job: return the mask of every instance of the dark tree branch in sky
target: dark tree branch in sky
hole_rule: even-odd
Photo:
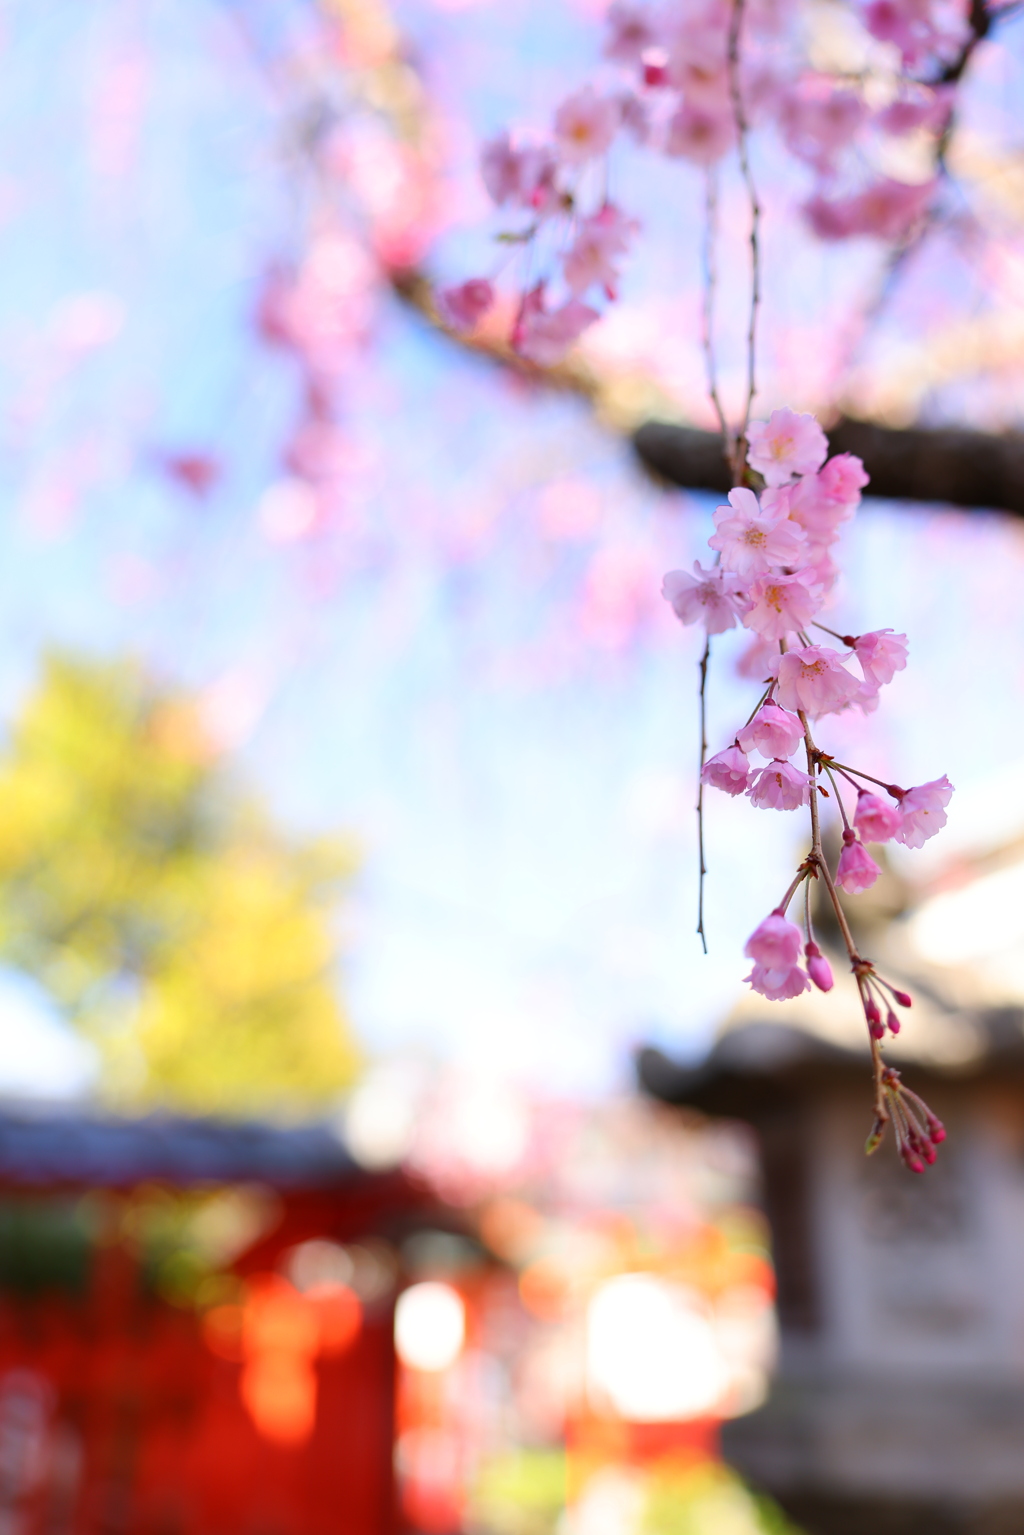
[[[1024,516],[1024,434],[998,435],[956,428],[892,428],[844,418],[828,432],[830,452],[852,452],[861,457],[871,478],[870,494],[882,498],[998,509]],[[651,421],[640,426],[633,435],[633,445],[643,464],[658,477],[680,487],[728,492],[733,482],[718,433]]]

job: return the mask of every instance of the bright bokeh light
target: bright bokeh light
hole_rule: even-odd
[[[594,1406],[635,1422],[683,1421],[712,1412],[728,1385],[728,1371],[711,1324],[703,1313],[699,1297],[685,1287],[648,1274],[626,1274],[607,1281],[594,1294],[587,1312],[587,1389]]]
[[[424,1371],[441,1371],[453,1364],[461,1350],[465,1335],[465,1309],[462,1299],[456,1290],[444,1283],[431,1281],[413,1285],[399,1297],[395,1315],[395,1340],[397,1353],[402,1363],[411,1368]]]

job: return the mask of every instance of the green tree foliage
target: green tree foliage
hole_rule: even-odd
[[[252,800],[241,797],[203,735],[199,715],[187,698],[160,689],[131,663],[97,664],[53,656],[45,664],[40,685],[14,726],[0,773],[0,957],[39,980],[70,1019],[102,1048],[107,1088],[117,1098],[214,1112],[301,1111],[329,1101],[354,1073],[356,1056],[336,990],[332,908],[354,861],[351,847],[336,841],[295,842],[285,837]]]

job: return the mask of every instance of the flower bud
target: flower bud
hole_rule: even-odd
[[[886,1025],[892,1034],[895,1035],[899,1033],[901,1025],[900,1021],[898,1017],[891,1008],[887,1012],[886,1021]]]
[[[895,999],[900,1006],[907,1008],[912,1007],[912,998],[910,994],[904,991],[892,988],[892,993]]]
[[[816,943],[810,941],[805,945],[806,968],[812,982],[821,992],[827,992],[831,990],[834,984],[833,974],[829,963],[822,954]]]

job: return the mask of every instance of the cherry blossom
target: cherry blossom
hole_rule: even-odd
[[[782,405],[765,420],[750,421],[750,403],[768,383],[757,351],[757,302],[744,315],[749,342],[743,393],[731,365],[716,368],[716,288],[752,256],[755,294],[760,288],[758,156],[750,154],[752,134],[768,126],[813,178],[802,212],[821,240],[874,239],[897,249],[922,234],[939,203],[937,167],[966,53],[959,51],[980,38],[975,6],[968,28],[965,0],[850,0],[871,36],[889,45],[862,71],[825,68],[804,37],[802,14],[776,0],[749,0],[742,8],[711,0],[683,13],[614,0],[607,17],[601,89],[588,84],[561,102],[549,137],[521,146],[504,133],[485,146],[480,170],[496,206],[526,216],[502,234],[517,296],[511,344],[539,367],[552,367],[616,296],[635,227],[627,211],[610,204],[606,187],[630,184],[609,154],[627,136],[646,150],[705,169],[707,220],[704,312],[711,393],[734,481],[708,540],[716,563],[666,573],[661,592],[682,624],[702,623],[708,638],[700,663],[702,695],[717,637],[741,624],[753,637],[734,667],[759,687],[745,725],[735,720],[733,741],[702,764],[702,783],[763,808],[809,810],[810,844],[781,902],[748,943],[751,987],[774,1000],[834,989],[834,973],[811,932],[810,880],[833,908],[868,1027],[875,1109],[869,1152],[892,1122],[903,1161],[916,1172],[934,1158],[942,1127],[878,1053],[900,1023],[889,1002],[903,998],[856,949],[838,892],[854,897],[874,884],[880,869],[864,845],[893,839],[916,848],[944,824],[951,788],[945,777],[908,790],[886,785],[875,774],[839,761],[814,739],[818,720],[837,713],[879,709],[881,689],[907,666],[907,637],[890,626],[854,636],[823,610],[835,601],[840,535],[858,507],[868,477],[855,454],[828,455],[827,436],[813,416]],[[471,329],[493,300],[484,278],[439,293],[438,311],[453,328]],[[912,160],[896,156],[912,133],[932,166],[908,182],[882,171]],[[838,813],[844,842],[833,872],[822,823]],[[804,884],[804,933],[785,914]],[[839,648],[809,642],[811,626],[834,637]],[[851,827],[842,796],[858,794]],[[768,761],[752,769],[753,751]]]
[[[847,239],[859,235],[871,236],[887,241],[901,240],[926,211],[938,186],[935,180],[910,184],[883,177],[861,192],[844,197],[830,199],[822,193],[815,194],[803,207],[813,230],[823,240]]]
[[[665,150],[668,155],[687,159],[701,165],[711,165],[723,157],[732,146],[735,138],[735,124],[731,109],[726,102],[716,107],[705,107],[685,102],[672,117],[668,125],[665,140]]]
[[[750,974],[744,978],[753,989],[769,1000],[789,1000],[810,989],[810,983],[806,972],[796,964],[784,969],[769,969],[760,964],[755,964]]]
[[[744,955],[769,969],[785,969],[797,963],[803,946],[803,938],[800,928],[778,911],[773,911],[758,926],[751,935],[744,948]]]
[[[542,212],[554,205],[555,198],[554,180],[556,169],[555,157],[547,146],[513,147],[508,132],[503,132],[483,146],[480,163],[481,175],[487,190],[497,206],[509,204]]]
[[[747,431],[748,449],[747,460],[751,467],[761,473],[769,486],[783,486],[796,476],[816,472],[825,460],[828,448],[827,439],[814,417],[809,414],[798,414],[787,408],[773,410],[767,422],[750,422]]]
[[[854,831],[845,831],[843,838],[843,848],[839,859],[835,880],[836,884],[850,893],[858,893],[872,887],[881,871],[879,866],[857,839]]]
[[[966,34],[966,17],[949,6],[932,5],[931,0],[871,0],[864,10],[864,21],[871,35],[880,41],[894,43],[901,51],[903,66],[914,69],[931,55],[940,58],[951,58],[962,44]]]
[[[742,678],[764,682],[768,681],[778,660],[778,646],[755,635],[741,654],[735,664],[736,674]]]
[[[789,811],[808,803],[811,782],[806,772],[802,772],[787,761],[776,759],[758,773],[747,792],[753,803],[761,807]]]
[[[947,819],[945,811],[954,789],[944,774],[940,779],[910,789],[900,796],[902,819],[900,828],[895,834],[895,840],[911,848],[918,848],[945,826]]]
[[[544,285],[540,284],[525,296],[513,336],[513,346],[522,356],[542,367],[552,366],[561,360],[567,350],[583,331],[600,317],[598,312],[575,298],[570,299],[554,310],[546,310]]]
[[[442,320],[454,330],[471,331],[493,305],[495,296],[492,284],[485,279],[471,279],[457,286],[438,291],[436,295],[437,308]]]
[[[819,472],[817,479],[818,486],[825,498],[846,509],[848,515],[852,515],[861,501],[861,491],[869,482],[861,458],[849,453],[841,453],[828,459]]]
[[[905,669],[907,662],[907,635],[897,634],[890,628],[866,633],[856,638],[854,642],[854,649],[863,670],[866,682],[879,686],[890,683],[896,671]]]
[[[802,710],[813,716],[832,712],[851,700],[858,691],[859,682],[842,664],[844,658],[831,647],[809,646],[789,651],[778,659],[776,696],[781,707],[794,711]]]
[[[749,609],[743,616],[743,624],[770,640],[781,640],[789,633],[805,629],[820,609],[822,598],[814,569],[805,569],[792,574],[766,574],[755,578],[748,586]]]
[[[734,797],[745,791],[750,783],[751,771],[747,757],[735,744],[712,757],[705,764],[701,776],[704,783],[720,789]]]
[[[861,789],[858,794],[858,798],[853,825],[865,842],[881,843],[891,840],[902,825],[902,813],[898,805],[883,800],[880,796]]]
[[[922,128],[941,133],[949,117],[953,103],[953,92],[948,86],[931,89],[919,86],[913,96],[905,95],[894,101],[877,114],[874,120],[879,130],[894,136],[902,136]]]
[[[684,625],[703,620],[709,634],[721,633],[735,626],[746,603],[740,598],[738,579],[720,568],[704,569],[698,562],[694,562],[694,575],[681,571],[669,571],[663,579],[662,595],[671,605],[676,616]]]
[[[803,727],[798,717],[770,703],[761,707],[750,722],[739,731],[737,738],[738,744],[746,752],[757,750],[762,755],[769,758],[789,758],[804,739]]]
[[[621,120],[621,110],[616,98],[599,96],[591,85],[587,86],[565,100],[555,113],[554,126],[560,157],[566,165],[578,165],[604,154],[609,147]]]
[[[788,502],[765,509],[751,490],[740,487],[729,491],[729,506],[719,506],[713,514],[716,532],[708,541],[709,547],[720,552],[724,567],[740,576],[748,576],[768,571],[772,566],[791,564],[800,558],[804,537],[800,528],[788,519]]]
[[[851,142],[868,116],[868,108],[861,96],[848,89],[836,88],[829,76],[808,75],[784,95],[779,114],[779,123],[785,143],[791,152],[820,171],[830,171],[834,166],[837,154]]]
[[[626,0],[614,0],[605,16],[608,31],[603,50],[605,57],[623,64],[640,64],[646,52],[659,43],[659,35],[646,8]]]
[[[578,297],[595,285],[603,288],[609,299],[615,299],[619,273],[615,261],[627,251],[635,223],[625,218],[612,204],[605,204],[596,215],[582,221],[575,241],[564,259],[563,268],[567,285]]]

